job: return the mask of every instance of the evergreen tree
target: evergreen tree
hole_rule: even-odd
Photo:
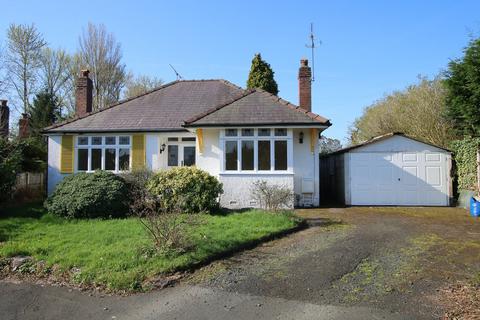
[[[274,78],[274,73],[270,65],[265,61],[261,57],[260,53],[256,53],[253,59],[249,75],[247,82],[247,88],[259,88],[264,90],[275,95],[278,95],[278,86]]]
[[[30,124],[30,128],[32,132],[32,136],[39,136],[42,129],[53,124],[61,118],[60,107],[56,96],[46,91],[42,91],[36,95],[34,99],[33,104],[29,109]]]
[[[460,59],[452,61],[449,64],[445,82],[447,90],[447,116],[454,122],[456,130],[461,134],[471,136],[480,136],[480,39],[472,39],[469,44],[464,50],[464,56]]]

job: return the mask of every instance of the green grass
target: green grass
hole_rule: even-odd
[[[205,215],[203,223],[190,229],[190,236],[195,245],[192,250],[184,253],[151,254],[152,242],[138,220],[134,218],[107,220],[68,220],[44,213],[37,207],[22,210],[17,209],[6,217],[0,218],[0,258],[22,255],[32,256],[38,261],[43,260],[48,268],[53,268],[59,275],[75,268],[81,271],[72,274],[71,281],[88,285],[101,285],[110,290],[141,290],[145,280],[160,274],[187,269],[225,253],[237,250],[271,235],[290,229],[298,225],[298,220],[284,214],[272,214],[256,210],[225,215]]]

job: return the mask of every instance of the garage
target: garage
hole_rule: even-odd
[[[451,151],[409,137],[401,133],[392,133],[374,138],[361,144],[346,148],[320,158],[321,167],[320,174],[320,198],[322,204],[358,205],[379,206],[383,205],[406,206],[449,206],[452,196],[452,180],[450,176],[452,165]]]

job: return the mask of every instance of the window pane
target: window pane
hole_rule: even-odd
[[[258,135],[261,136],[270,136],[270,129],[259,129],[258,131]]]
[[[116,149],[110,148],[106,149],[105,150],[105,170],[115,170],[116,154]]]
[[[92,139],[92,145],[101,145],[102,143],[102,137],[94,137],[90,138]]]
[[[275,149],[274,153],[275,159],[275,170],[287,170],[287,141],[275,141]]]
[[[242,136],[253,136],[254,134],[254,130],[250,128],[246,129],[242,129]]]
[[[238,148],[237,141],[226,141],[225,144],[225,150],[226,164],[225,169],[228,170],[236,170],[238,169],[237,165],[238,153]]]
[[[279,129],[275,129],[275,136],[287,136],[287,129],[283,128],[277,128]]]
[[[186,141],[184,142],[188,141],[192,141],[192,142],[196,141],[196,138],[194,137],[185,137],[181,139],[183,140],[181,141]]]
[[[168,166],[178,166],[178,146],[176,145],[169,145],[168,148]]]
[[[126,171],[130,169],[130,149],[119,149],[119,170],[124,171]]]
[[[100,149],[91,149],[91,170],[101,170],[101,162],[102,150]]]
[[[108,145],[115,145],[116,143],[116,137],[111,137],[112,136],[108,137],[105,137],[105,144]]]
[[[119,137],[119,144],[122,145],[129,145],[130,143],[130,137],[128,136],[123,136]]]
[[[252,141],[242,141],[242,170],[253,170],[254,168],[254,142]]]
[[[168,137],[168,139],[166,140],[171,141],[178,141],[178,137]]]
[[[88,145],[88,137],[78,137],[78,145]]]
[[[184,160],[183,165],[186,166],[191,166],[195,165],[195,147],[190,146],[188,147],[184,147],[184,156],[183,154]]]
[[[225,135],[228,136],[237,136],[237,129],[226,129]]]
[[[78,149],[77,169],[80,171],[87,171],[88,169],[88,149]]]
[[[258,169],[261,170],[271,170],[271,158],[270,145],[270,141],[259,141],[258,144]]]

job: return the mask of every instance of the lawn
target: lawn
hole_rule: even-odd
[[[12,209],[0,216],[0,245],[0,259],[21,255],[31,256],[37,261],[43,261],[49,273],[67,277],[70,281],[84,285],[97,285],[113,291],[122,290],[133,291],[147,289],[146,281],[160,274],[166,274],[181,270],[185,270],[210,260],[220,255],[237,250],[273,235],[294,228],[299,224],[299,220],[289,215],[281,214],[273,214],[257,210],[225,215],[205,215],[202,224],[192,227],[189,232],[195,244],[193,249],[184,253],[159,254],[152,250],[152,242],[138,220],[134,218],[107,220],[67,220],[44,212],[39,205],[17,209]]]

